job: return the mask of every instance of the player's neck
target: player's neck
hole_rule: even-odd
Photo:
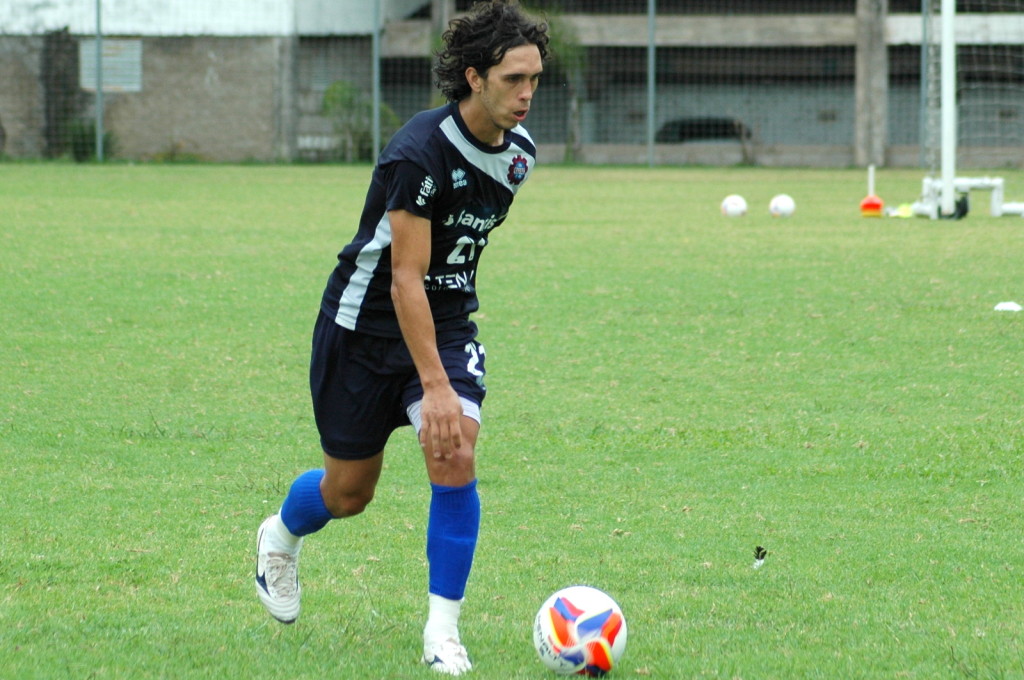
[[[484,107],[477,102],[470,96],[459,102],[459,112],[472,135],[483,144],[496,147],[504,144],[504,130],[494,124]]]

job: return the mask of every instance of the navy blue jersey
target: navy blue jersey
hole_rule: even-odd
[[[391,296],[391,229],[388,210],[402,209],[431,221],[431,255],[425,286],[437,332],[464,331],[470,325],[469,315],[477,309],[476,270],[491,231],[504,221],[515,194],[534,167],[537,149],[526,131],[520,127],[505,133],[503,145],[491,148],[475,139],[467,128],[455,103],[417,114],[395,134],[381,154],[375,167],[356,236],[338,255],[338,263],[328,281],[321,303],[322,311],[344,328],[385,337],[402,336]]]

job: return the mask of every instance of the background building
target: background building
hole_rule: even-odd
[[[535,5],[559,5],[551,20],[561,28],[560,42],[578,44],[581,61],[554,60],[545,77],[528,127],[549,161],[693,163],[785,165],[921,164],[925,130],[921,0],[659,0],[653,30],[644,0],[536,1]],[[471,0],[380,0],[380,63],[374,68],[375,3],[367,0],[245,0],[158,2],[154,0],[106,0],[102,4],[104,123],[117,157],[142,160],[186,157],[222,161],[318,160],[368,158],[372,87],[379,72],[384,135],[417,110],[439,103],[430,74],[431,52],[447,19],[471,6]],[[6,155],[13,157],[61,156],[86,137],[95,114],[97,0],[8,0],[0,9],[0,115]],[[967,116],[961,135],[987,133],[988,139],[961,144],[980,166],[1020,165],[1024,160],[1024,17],[1014,0],[961,0],[957,31],[962,47],[961,100],[978,105],[980,120]]]

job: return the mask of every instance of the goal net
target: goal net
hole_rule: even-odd
[[[1017,165],[1024,143],[1024,0],[922,0],[922,72],[921,163],[929,171],[923,182],[921,199],[913,206],[916,214],[931,217],[963,217],[968,209],[969,193],[974,190],[991,192],[989,211],[994,216],[1024,214],[1024,203],[1005,202],[1003,178],[962,176],[960,170],[977,168],[980,163],[1003,165]]]

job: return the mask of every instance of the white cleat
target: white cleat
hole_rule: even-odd
[[[263,521],[259,529],[257,540],[257,563],[255,583],[258,594],[263,605],[274,618],[285,624],[293,623],[299,615],[301,591],[297,576],[298,555],[283,551],[273,551],[263,543],[268,524],[277,517],[272,516]]]
[[[455,676],[459,676],[472,670],[472,666],[465,648],[459,641],[450,638],[442,641],[424,644],[424,654],[421,661],[437,672]]]

